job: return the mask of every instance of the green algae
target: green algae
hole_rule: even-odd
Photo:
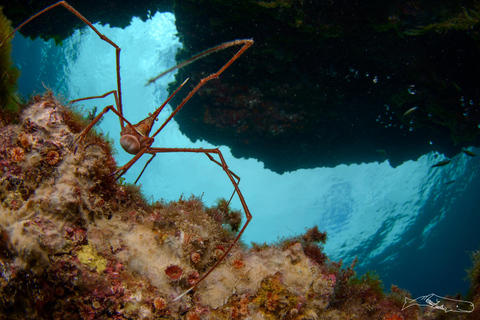
[[[12,48],[10,38],[0,48],[0,114],[1,118],[6,118],[6,116],[13,113],[18,110],[17,81],[20,75],[20,71],[13,66],[13,62],[11,56]],[[0,9],[0,41],[2,41],[12,32],[11,23],[3,14],[1,6]]]

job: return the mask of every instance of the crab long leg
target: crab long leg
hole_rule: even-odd
[[[242,193],[239,188],[238,183],[235,179],[235,177],[239,179],[239,177],[232,172],[228,167],[220,150],[218,149],[189,148],[151,148],[146,152],[155,156],[157,153],[178,152],[201,153],[206,154],[211,160],[220,165],[227,175],[232,183],[244,210],[246,217],[246,221],[244,225],[240,230],[233,242],[230,246],[223,254],[218,261],[214,264],[212,268],[208,271],[191,287],[186,291],[173,300],[179,299],[186,294],[196,287],[202,281],[223,261],[238,241],[249,223],[250,223],[252,216],[249,210]],[[213,160],[212,154],[215,154],[219,157],[220,161]]]
[[[135,181],[134,184],[136,184],[146,169],[147,167],[154,158],[155,158],[156,154],[153,154],[151,158],[147,161],[144,167]]]
[[[121,83],[120,76],[120,54],[121,48],[112,41],[107,37],[101,33],[94,27],[92,23],[76,10],[65,1],[60,1],[42,10],[28,19],[23,22],[18,26],[0,43],[0,48],[4,42],[8,40],[11,36],[25,25],[39,16],[47,12],[56,7],[60,6],[64,7],[71,12],[81,20],[97,34],[100,38],[102,40],[108,43],[114,47],[116,51],[116,67],[117,85],[118,99],[116,99],[117,109],[119,113],[123,115],[122,104]],[[119,117],[122,130],[124,127],[124,121],[123,117]]]
[[[205,153],[210,160],[215,163],[222,167],[222,164],[220,163],[212,157],[209,153]],[[237,186],[239,185],[241,178],[233,172],[230,170],[229,169],[230,174],[237,179],[237,183],[236,181]],[[235,188],[228,202],[228,206],[229,205],[233,198],[235,194],[236,191]]]
[[[99,99],[104,98],[113,93],[116,104],[118,105],[119,101],[118,100],[118,95],[116,90],[112,90],[112,91],[106,93],[102,95],[97,96],[93,96],[70,100],[69,103],[75,103],[81,101],[89,100],[94,99]]]
[[[248,49],[254,42],[252,39],[245,39],[241,40],[236,40],[224,43],[220,45],[213,48],[209,49],[178,65],[166,71],[160,75],[148,81],[148,83],[154,82],[155,80],[159,78],[163,75],[171,71],[182,67],[213,52],[219,51],[229,47],[239,45],[243,45],[232,58],[221,68],[215,73],[211,74],[211,75],[200,80],[200,81],[184,99],[171,114],[165,121],[161,126],[151,137],[155,137],[165,126],[169,122],[203,85],[209,81],[213,79],[218,78],[220,74],[224,71]]]
[[[156,155],[156,153],[151,152],[151,150],[156,148],[151,148],[145,153],[149,153],[153,155],[152,156],[146,163],[144,167],[135,181],[134,184],[136,184],[146,169],[147,167],[154,158]],[[205,153],[208,158],[213,162],[220,166],[221,167],[223,167],[223,165],[212,157],[209,153]],[[236,179],[237,179],[236,184],[238,185],[240,182],[241,178],[232,171],[228,169],[231,175]],[[235,194],[236,190],[234,188],[234,190],[228,201],[228,205],[231,202]],[[204,149],[199,149],[202,150]]]
[[[149,79],[146,85],[150,84],[154,82],[163,76],[173,71],[181,68],[187,65],[212,53],[226,49],[226,48],[238,45],[244,45],[236,54],[217,74],[217,77],[221,73],[242,54],[246,50],[255,42],[251,39],[236,39],[238,40],[229,41],[208,49],[194,56],[171,68],[163,72],[159,75],[153,78]]]
[[[128,120],[124,118],[122,114],[117,111],[113,106],[114,105],[110,105],[106,107],[89,123],[89,125],[85,127],[82,131],[76,138],[73,143],[78,143],[82,141],[85,136],[90,130],[100,119],[106,113],[111,110],[112,111],[121,119],[126,122],[128,126],[134,128],[134,127]]]

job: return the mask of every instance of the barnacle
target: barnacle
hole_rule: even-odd
[[[46,154],[45,159],[46,163],[52,166],[58,163],[60,159],[60,156],[58,152],[54,150],[51,150]]]
[[[197,252],[192,252],[190,256],[190,258],[192,262],[192,263],[197,264],[201,259],[201,255]]]
[[[95,312],[91,307],[87,306],[81,306],[79,309],[79,315],[80,315],[82,319],[94,319],[95,317]]]
[[[217,246],[213,252],[213,255],[217,260],[221,258],[225,250],[224,247],[219,245],[220,246]]]
[[[156,309],[161,310],[165,310],[167,306],[167,303],[165,299],[161,297],[158,297],[154,299],[153,304]]]
[[[188,276],[187,283],[188,281],[189,286],[193,286],[199,279],[200,277],[198,272],[196,271],[192,271]]]
[[[186,316],[186,319],[189,320],[200,320],[200,315],[196,312],[188,312]]]
[[[25,156],[25,154],[24,149],[23,149],[19,147],[16,147],[9,150],[9,151],[11,159],[15,162],[19,162],[24,160]]]
[[[28,134],[24,132],[22,132],[18,137],[17,139],[20,146],[26,149],[27,148],[31,146],[31,135]]]
[[[165,269],[165,273],[169,279],[175,281],[179,279],[182,275],[183,271],[182,268],[177,265],[170,265]]]

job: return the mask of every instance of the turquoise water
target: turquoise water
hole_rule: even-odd
[[[165,147],[220,148],[231,170],[242,178],[240,185],[253,216],[252,221],[243,236],[243,242],[273,242],[280,238],[297,235],[316,224],[322,230],[327,230],[329,237],[325,250],[332,259],[350,263],[356,255],[359,259],[358,273],[372,268],[378,270],[387,288],[394,283],[418,296],[433,292],[441,296],[467,290],[468,284],[463,280],[470,265],[469,252],[479,249],[480,239],[475,226],[479,224],[478,206],[480,157],[472,158],[462,154],[455,157],[450,165],[431,169],[432,165],[443,159],[443,155],[430,153],[392,169],[388,162],[344,165],[330,168],[300,169],[280,175],[264,168],[263,164],[255,159],[235,159],[227,146],[214,146],[205,141],[192,142],[181,133],[173,119],[156,138],[154,146]],[[67,99],[98,95],[116,89],[115,66],[115,50],[88,29],[76,33],[60,47],[38,40],[33,43],[18,36],[14,40],[15,58],[22,70],[21,89],[24,94],[44,91],[42,83]],[[168,97],[166,87],[173,79],[173,74],[163,77],[153,85],[145,86],[146,80],[175,65],[175,53],[181,45],[176,34],[173,13],[157,14],[145,22],[135,18],[125,30],[99,26],[99,30],[121,47],[121,68],[124,116],[134,123],[140,121],[162,103]],[[212,205],[218,197],[229,197],[233,188],[223,171],[203,155],[175,153],[158,155],[148,168],[141,181],[144,193],[153,199],[177,200],[182,194],[187,197],[193,194],[202,197],[206,205]],[[119,148],[119,120],[114,114],[107,114],[100,125],[101,130],[115,140],[118,152],[117,160],[120,165],[125,163],[132,157]],[[110,98],[86,102],[82,106],[85,113],[95,105],[100,109],[115,102]],[[133,182],[148,158],[144,157],[125,176],[128,182]],[[159,123],[171,113],[170,107],[161,114]],[[232,206],[241,209],[240,203],[236,199]],[[480,149],[472,149],[476,154],[480,153]]]

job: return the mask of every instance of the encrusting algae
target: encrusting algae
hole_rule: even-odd
[[[318,243],[325,242],[327,236],[315,227],[302,236],[287,239],[276,245],[255,245],[249,250],[237,245],[222,263],[196,288],[178,300],[173,300],[190,287],[214,264],[233,240],[239,223],[238,212],[231,211],[221,199],[216,207],[205,208],[200,199],[193,197],[176,201],[147,204],[136,187],[119,183],[110,175],[116,168],[110,145],[99,135],[91,133],[77,146],[73,141],[84,125],[78,117],[49,94],[34,97],[32,103],[23,109],[18,124],[4,125],[0,130],[0,319],[422,319],[421,308],[402,309],[403,301],[410,294],[395,287],[389,295],[378,290],[378,279],[364,278],[354,281],[353,265],[342,269],[342,264],[330,261]]]
[[[102,273],[106,268],[107,260],[97,253],[93,246],[89,244],[90,245],[85,245],[80,248],[77,252],[77,257],[80,262],[88,266],[93,269],[99,273]]]

